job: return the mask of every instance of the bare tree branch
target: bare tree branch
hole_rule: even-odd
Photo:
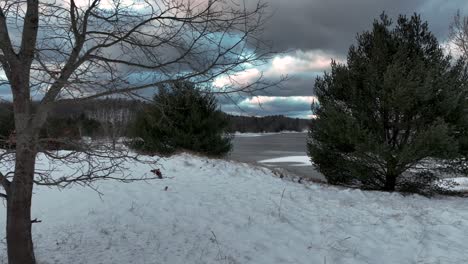
[[[13,101],[15,133],[5,146],[9,149],[0,154],[0,181],[7,194],[0,194],[3,199],[8,195],[7,211],[12,220],[7,223],[7,241],[10,259],[14,259],[16,263],[35,263],[31,234],[31,204],[33,185],[65,187],[74,184],[85,185],[98,191],[93,184],[96,180],[115,180],[123,182],[151,180],[160,178],[152,174],[133,175],[122,165],[131,162],[142,162],[156,167],[158,159],[151,157],[141,158],[119,144],[110,147],[107,142],[85,142],[68,138],[44,137],[40,132],[46,123],[48,115],[54,106],[102,97],[141,96],[141,90],[150,88],[158,89],[174,82],[189,81],[195,84],[206,93],[215,93],[226,96],[236,93],[254,95],[259,91],[278,84],[283,80],[269,81],[261,73],[249,80],[215,88],[212,83],[219,78],[231,79],[235,75],[264,64],[275,54],[261,38],[263,23],[267,17],[265,4],[241,0],[154,0],[132,1],[122,0],[104,1],[96,0],[84,1],[0,0],[0,63],[7,79],[0,82],[10,86]],[[36,159],[46,159],[49,167],[36,166]],[[39,105],[32,102],[32,98],[40,99]]]
[[[69,26],[73,34],[65,36],[55,36],[51,42],[65,42],[70,48],[65,50],[63,45],[56,47],[37,47],[37,53],[56,53],[55,57],[47,58],[50,60],[65,59],[59,69],[49,70],[46,62],[38,58],[39,71],[47,72],[49,76],[56,75],[50,80],[41,80],[42,84],[50,82],[35,119],[36,127],[44,122],[45,114],[61,94],[67,93],[71,99],[83,100],[118,94],[126,94],[148,88],[152,88],[175,81],[190,80],[201,83],[211,82],[217,77],[243,71],[248,64],[260,63],[273,55],[256,45],[261,43],[255,36],[261,28],[263,10],[266,6],[258,3],[252,10],[229,8],[219,0],[209,1],[205,7],[197,9],[191,7],[192,1],[181,1],[174,4],[170,1],[155,2],[145,1],[152,11],[143,15],[131,9],[118,6],[111,10],[99,10],[99,1],[93,1],[86,9],[78,8],[74,1],[70,2],[69,17],[59,17],[55,19],[70,19]],[[142,84],[128,82],[129,76],[137,74],[136,69],[152,72],[154,81],[146,81]],[[252,84],[237,87],[228,91],[217,91],[221,93],[253,92],[273,86],[269,84],[261,87],[259,79],[254,90]],[[119,58],[110,55],[106,50],[118,50]],[[234,43],[225,44],[234,34],[238,37]],[[108,78],[105,82],[102,75],[91,75],[91,71],[100,72]],[[160,51],[169,51],[172,56],[165,56],[167,52]],[[109,26],[109,32],[101,29]],[[86,67],[87,71],[82,71],[80,67]],[[94,30],[98,24],[101,30]],[[135,55],[128,55],[131,49]],[[65,7],[55,7],[60,10]]]
[[[9,190],[9,186],[10,188],[11,182],[6,178],[8,177],[4,176],[0,171],[0,182],[1,186],[5,189],[4,190],[8,192]]]
[[[468,61],[468,16],[462,16],[459,9],[450,27],[450,41],[453,45],[458,53]]]

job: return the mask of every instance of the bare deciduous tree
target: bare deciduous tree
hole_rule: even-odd
[[[468,60],[468,16],[462,16],[459,10],[454,18],[453,22],[451,23],[450,30],[450,41],[458,53],[463,57]]]
[[[39,133],[54,105],[114,95],[138,95],[138,91],[148,88],[155,88],[174,81],[189,80],[202,86],[222,77],[228,76],[262,63],[272,55],[258,37],[264,23],[265,5],[260,3],[246,7],[242,1],[232,0],[143,0],[139,1],[123,0],[0,0],[0,62],[5,78],[1,80],[1,89],[11,89],[13,103],[16,136],[14,149],[2,152],[2,164],[13,163],[9,171],[7,165],[3,166],[0,181],[4,191],[0,196],[7,201],[7,222],[6,231],[8,250],[8,260],[10,264],[34,264],[35,259],[31,234],[31,204],[33,184],[63,186],[75,183],[86,184],[101,178],[127,181],[139,179],[115,176],[120,164],[116,159],[131,157],[124,153],[112,152],[105,148],[81,148],[79,152],[55,152],[44,149]],[[58,178],[51,177],[50,171],[38,171],[36,167],[36,156],[42,152],[51,159],[69,164],[86,162],[86,166],[78,166],[75,173]],[[270,85],[259,76],[257,80],[238,86],[227,86],[217,89],[217,93],[253,92]],[[40,101],[35,105],[31,104],[34,98]]]

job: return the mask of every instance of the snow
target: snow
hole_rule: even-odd
[[[303,132],[295,131],[282,131],[280,132],[271,132],[253,133],[248,132],[244,133],[240,132],[235,132],[234,135],[236,137],[256,137],[273,135],[284,134],[292,134],[301,133],[305,133],[308,131],[301,131]]]
[[[78,187],[62,190],[36,187],[33,203],[32,217],[43,221],[32,226],[38,264],[65,263],[89,263],[114,264],[132,263],[211,264],[224,263],[228,264],[339,263],[465,263],[468,258],[468,203],[464,198],[444,197],[430,199],[417,195],[405,196],[395,193],[368,192],[357,190],[338,188],[315,184],[304,185],[281,179],[265,168],[239,163],[204,158],[183,154],[171,158],[160,160],[161,169],[166,179],[126,184],[110,181],[100,182],[96,187],[104,194],[102,198],[90,188]],[[148,164],[125,164],[134,175],[143,175],[151,169]],[[0,245],[0,263],[6,263],[5,243],[1,238]],[[5,225],[5,210],[0,208],[0,227]],[[4,228],[0,228],[0,238],[5,237]],[[39,166],[45,168],[48,162],[41,162]]]
[[[292,166],[311,166],[312,163],[311,162],[310,157],[306,156],[307,155],[304,155],[300,156],[289,156],[276,158],[263,160],[259,161],[259,163],[297,163]]]
[[[446,188],[452,191],[461,192],[468,192],[468,178],[466,177],[457,177],[455,178],[448,178],[441,180],[439,185],[444,188]]]

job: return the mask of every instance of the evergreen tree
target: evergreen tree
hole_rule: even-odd
[[[178,150],[188,150],[212,156],[220,156],[228,153],[231,149],[231,136],[226,132],[229,124],[226,115],[221,112],[218,108],[216,100],[213,94],[201,91],[195,87],[192,83],[186,82],[177,82],[168,87],[161,88],[158,94],[154,96],[153,103],[143,111],[138,114],[132,129],[132,135],[142,140],[133,142],[133,147],[139,150],[147,152],[157,152],[163,154],[171,154]]]
[[[312,107],[317,117],[309,132],[308,152],[316,166],[332,184],[359,183],[365,187],[390,191],[409,180],[418,182],[418,177],[436,176],[434,166],[423,166],[425,160],[446,160],[459,157],[465,137],[461,132],[467,123],[467,106],[466,67],[462,60],[452,64],[450,57],[445,55],[435,36],[429,31],[427,23],[421,21],[420,16],[416,14],[409,18],[400,15],[394,27],[386,15],[382,14],[381,19],[374,21],[372,29],[357,36],[357,45],[349,49],[346,65],[333,62],[330,73],[318,78],[315,84],[315,91],[319,102]]]
[[[0,148],[6,145],[7,145],[7,141],[14,130],[14,119],[13,108],[11,104],[5,103],[1,103],[0,106]]]

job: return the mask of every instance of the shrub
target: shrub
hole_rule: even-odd
[[[231,136],[227,133],[228,121],[227,117],[218,108],[216,100],[213,94],[201,91],[195,87],[192,83],[186,82],[178,82],[168,86],[161,88],[155,96],[151,105],[138,114],[131,130],[133,137],[138,138],[131,143],[132,147],[138,150],[146,152],[156,152],[162,154],[171,154],[178,150],[188,150],[212,156],[221,156],[227,153],[231,150]]]

